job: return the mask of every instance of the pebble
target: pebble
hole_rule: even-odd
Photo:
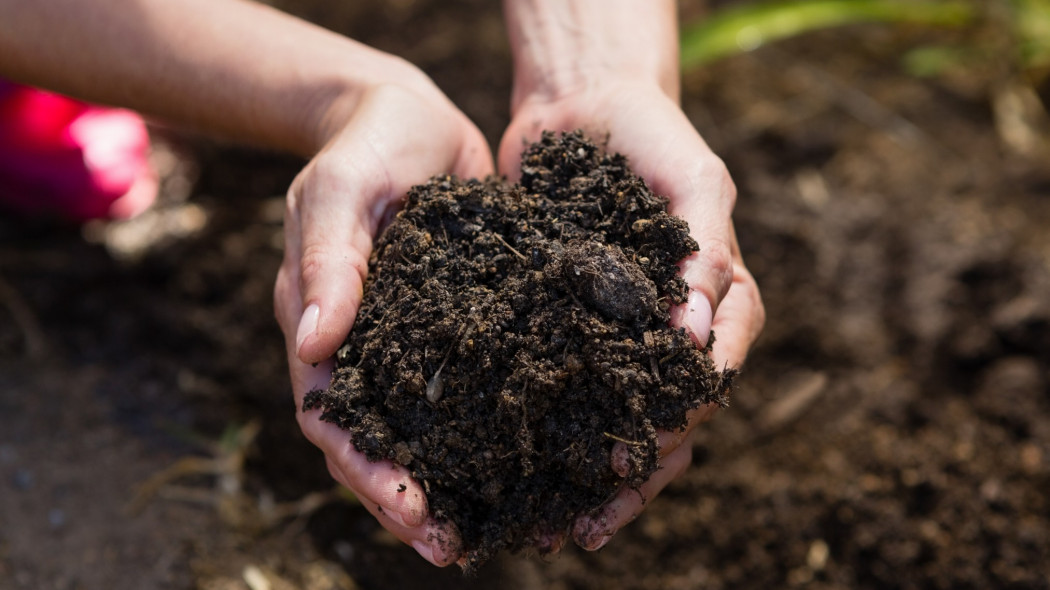
[[[52,508],[48,513],[48,521],[54,531],[61,528],[66,524],[66,513],[61,508]]]
[[[17,469],[12,478],[12,482],[15,488],[20,491],[25,491],[31,489],[35,482],[35,477],[32,471],[25,469]]]

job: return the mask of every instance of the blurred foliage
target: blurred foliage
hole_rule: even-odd
[[[1027,67],[1042,68],[1050,67],[1050,0],[1016,0],[1012,3],[1015,7],[1013,14],[1013,26],[1020,45],[1022,59]]]
[[[862,23],[905,24],[922,27],[959,29],[965,27],[977,31],[965,41],[949,45],[921,47],[909,53],[903,61],[909,72],[916,75],[936,75],[950,69],[990,60],[1000,61],[1005,57],[1016,60],[1015,69],[1029,70],[1041,79],[1050,68],[1050,0],[775,0],[766,2],[730,4],[703,18],[684,25],[681,36],[681,59],[683,68],[691,68],[731,55],[752,50],[769,43],[817,30]]]
[[[731,5],[703,19],[685,26],[681,34],[681,61],[684,68],[693,67],[730,55],[755,49],[770,42],[796,36],[810,31],[855,23],[888,22],[903,22],[947,26],[959,26],[971,21],[974,12],[971,4],[954,0],[934,2],[891,0],[783,0],[750,4]]]
[[[1050,81],[1050,0],[769,0],[729,4],[702,18],[684,25],[681,34],[681,64],[687,69],[808,32],[854,24],[884,23],[888,26],[908,26],[910,31],[929,32],[923,43],[902,56],[904,69],[913,76],[965,79],[978,86],[990,104],[997,133],[1003,144],[1015,154],[1041,159],[1050,157],[1050,115],[1046,109],[1047,99],[1037,91]],[[932,34],[937,30],[950,30],[951,34]]]

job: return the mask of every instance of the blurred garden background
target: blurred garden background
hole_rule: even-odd
[[[160,203],[133,221],[64,228],[0,218],[0,589],[265,589],[506,588],[511,589],[1050,588],[1050,169],[1050,7],[1043,0],[750,2],[683,1],[683,108],[716,153],[725,159],[740,191],[735,222],[744,257],[764,293],[768,323],[743,372],[732,405],[694,436],[694,466],[603,550],[590,554],[570,546],[557,557],[503,556],[468,580],[455,568],[438,571],[383,531],[365,511],[332,487],[320,455],[298,431],[270,294],[281,255],[283,193],[304,162],[155,125],[153,159],[163,176]],[[508,121],[511,66],[498,3],[490,0],[274,0],[271,4],[418,64],[496,143]]]

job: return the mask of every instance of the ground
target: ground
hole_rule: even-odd
[[[807,37],[737,56],[684,76],[684,106],[692,121],[729,167],[740,190],[736,219],[743,255],[762,289],[770,319],[740,378],[730,407],[696,433],[694,466],[605,548],[593,554],[569,547],[556,558],[502,557],[465,581],[456,569],[437,570],[385,534],[365,511],[333,492],[320,455],[298,434],[270,297],[280,253],[281,196],[302,162],[158,128],[158,160],[166,174],[164,205],[135,226],[59,229],[3,219],[0,228],[0,588],[558,588],[1050,588],[1050,372],[1050,199],[1046,156],[1021,154],[995,116],[988,92],[998,87],[979,73],[948,79],[917,79],[902,72],[898,57],[927,33],[861,26]],[[331,2],[287,0],[281,6],[420,64],[495,143],[508,117],[509,59],[496,2]],[[211,469],[213,474],[192,474],[187,466],[162,482],[156,476],[174,464]]]

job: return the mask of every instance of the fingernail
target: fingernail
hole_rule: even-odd
[[[602,548],[612,539],[613,535],[604,535],[600,538],[598,543],[594,545],[585,548],[586,550],[591,551],[596,551]]]
[[[612,469],[619,477],[626,477],[631,472],[630,457],[629,451],[624,443],[620,442],[616,442],[612,450],[610,460]]]
[[[426,521],[427,511],[425,500],[419,491],[415,491],[416,487],[409,478],[398,482],[396,498],[391,503],[391,508],[384,507],[392,517],[397,514],[398,524],[411,528],[420,526]]]
[[[700,291],[692,290],[689,295],[686,303],[687,307],[684,323],[687,329],[692,333],[694,338],[701,347],[705,347],[709,339],[712,321],[712,310],[711,305],[707,298]]]
[[[578,546],[587,550],[591,550],[592,540],[599,531],[597,530],[599,525],[589,517],[584,516],[578,518],[573,527],[573,539]]]
[[[404,526],[413,527],[421,526],[426,520],[426,509],[422,506],[417,506],[419,507],[404,508],[397,514],[402,515]]]
[[[560,552],[564,545],[565,541],[565,535],[560,533],[558,534],[550,534],[542,536],[538,545],[539,553],[548,555]]]
[[[407,524],[404,518],[399,512],[389,509],[384,508],[382,512],[387,517],[395,523],[402,527],[411,528],[411,525]]]
[[[433,547],[421,540],[415,540],[411,542],[411,546],[425,559],[429,562],[435,565],[440,566],[435,560]]]
[[[301,349],[307,337],[316,332],[318,324],[319,314],[319,306],[315,303],[308,306],[304,311],[297,329],[296,342],[296,354],[300,354]]]

